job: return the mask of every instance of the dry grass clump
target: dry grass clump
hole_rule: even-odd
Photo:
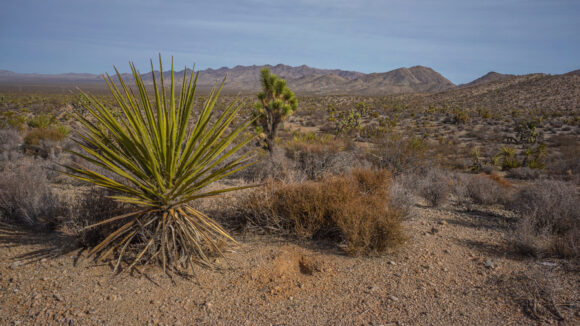
[[[24,138],[24,143],[27,145],[39,145],[40,142],[44,140],[46,141],[59,142],[63,140],[67,137],[67,134],[57,129],[43,128],[34,128],[27,132]]]
[[[544,252],[548,252],[566,257],[580,257],[580,211],[578,207],[580,199],[573,184],[560,181],[548,180],[542,180],[531,184],[519,190],[508,206],[520,214],[520,220],[516,229],[516,242],[520,249],[525,252],[536,255]]]
[[[327,176],[316,182],[312,181],[288,184],[272,183],[265,187],[250,194],[242,208],[242,223],[249,229],[255,228],[268,232],[281,232],[308,239],[323,239],[345,244],[345,251],[352,255],[384,252],[389,248],[401,243],[404,239],[401,229],[399,211],[389,204],[389,186],[392,178],[389,172],[382,170],[378,171],[357,169],[347,175],[339,176]]]

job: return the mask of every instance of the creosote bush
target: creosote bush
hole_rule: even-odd
[[[383,252],[404,241],[400,223],[399,211],[390,205],[389,192],[391,177],[389,172],[383,170],[375,171],[366,169],[364,170],[353,170],[349,175],[335,176],[328,176],[318,181],[310,181],[288,184],[272,183],[251,193],[248,197],[239,215],[244,226],[249,229],[256,229],[267,232],[280,232],[308,239],[324,239],[339,243],[344,243],[346,252],[353,255]]]

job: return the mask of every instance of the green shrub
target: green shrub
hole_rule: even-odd
[[[507,170],[519,167],[521,163],[517,160],[516,153],[515,149],[507,146],[502,146],[504,147],[501,147],[500,151],[496,156],[498,160],[498,164],[500,164],[503,170]]]
[[[47,129],[57,122],[53,114],[41,114],[36,116],[35,116],[28,120],[27,123],[29,127],[34,128],[43,129]]]
[[[469,120],[469,116],[466,110],[464,109],[454,109],[452,113],[451,120],[454,124],[465,124]]]

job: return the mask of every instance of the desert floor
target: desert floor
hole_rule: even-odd
[[[301,242],[256,235],[236,235],[242,245],[217,262],[224,267],[216,271],[198,267],[197,277],[189,280],[181,277],[168,278],[160,268],[152,267],[139,274],[114,276],[109,264],[97,265],[79,249],[68,249],[71,240],[57,235],[7,230],[2,231],[0,255],[0,325],[324,325],[493,325],[580,324],[580,298],[578,265],[571,261],[520,256],[512,247],[508,232],[514,220],[509,213],[498,208],[461,207],[452,202],[437,210],[418,203],[405,225],[408,242],[394,253],[378,257],[347,257],[337,247],[318,242]]]

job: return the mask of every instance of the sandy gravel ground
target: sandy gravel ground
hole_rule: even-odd
[[[449,205],[441,209],[418,206],[414,208],[412,218],[405,222],[408,242],[395,253],[381,257],[355,258],[343,255],[339,248],[319,243],[302,243],[260,236],[241,236],[241,246],[236,253],[227,254],[229,265],[222,261],[223,269],[216,272],[199,268],[196,281],[177,278],[170,280],[157,267],[144,270],[142,275],[113,276],[109,265],[96,266],[78,250],[67,249],[70,239],[49,235],[4,231],[1,238],[0,260],[0,325],[526,325],[547,324],[580,325],[580,281],[578,265],[564,260],[522,257],[511,249],[508,230],[513,221],[507,212],[497,209],[479,208],[469,211],[460,207]]]

